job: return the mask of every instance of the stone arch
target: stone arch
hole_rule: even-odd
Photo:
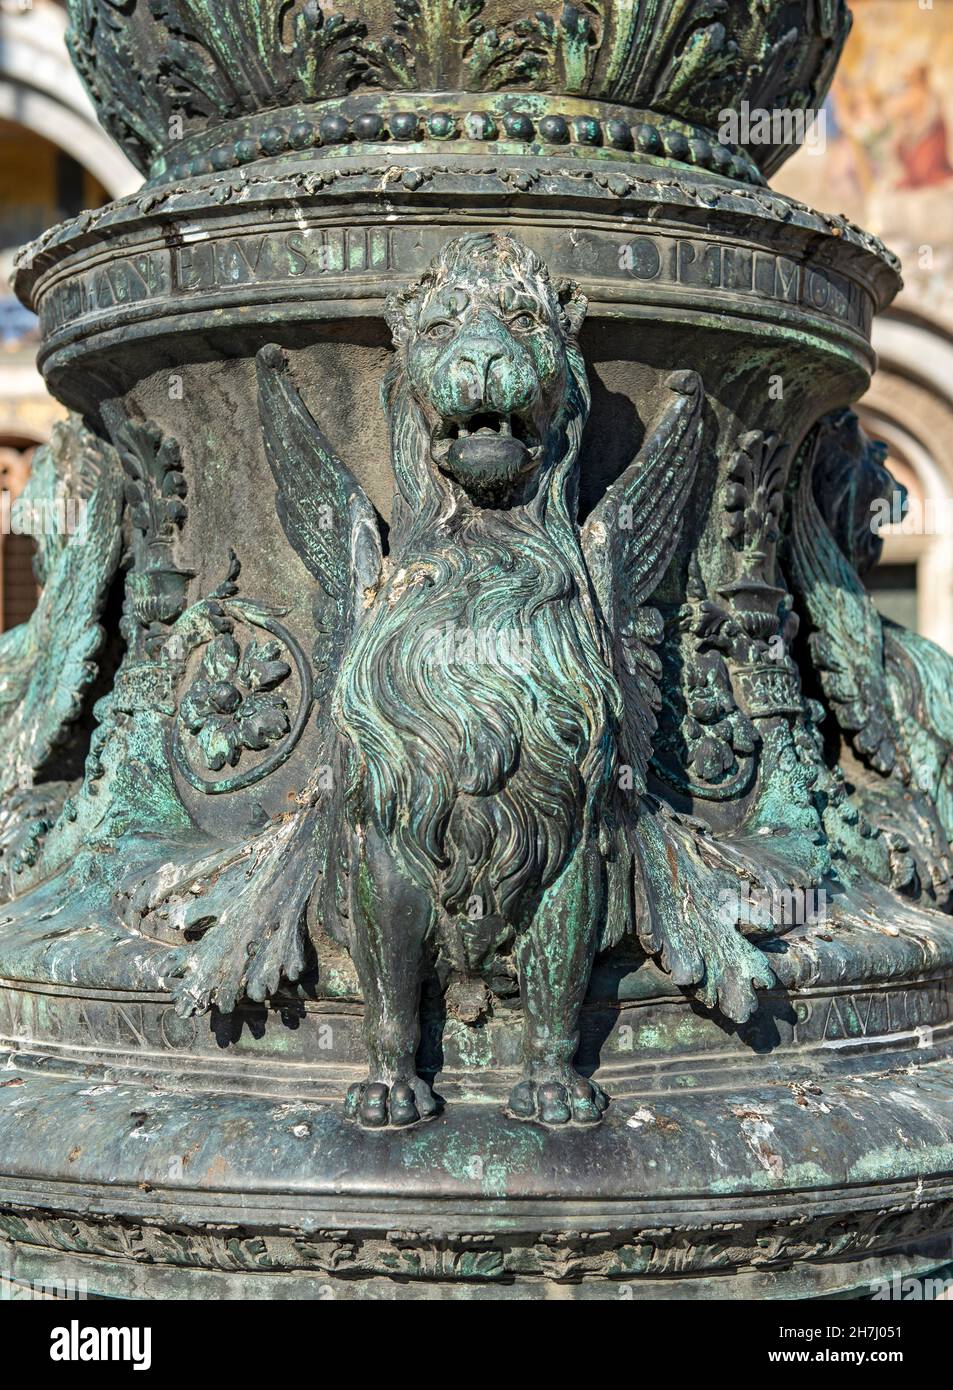
[[[51,141],[67,153],[99,180],[112,198],[133,192],[141,182],[141,176],[97,122],[91,103],[69,59],[65,44],[66,17],[62,7],[51,0],[34,0],[29,9],[0,11],[0,119],[11,121]]]
[[[884,315],[874,327],[874,344],[878,354],[878,371],[857,409],[869,434],[882,438],[889,447],[888,464],[909,489],[919,508],[919,525],[913,514],[902,526],[891,526],[885,535],[884,558],[879,581],[904,572],[916,583],[916,627],[925,635],[953,652],[953,457],[948,443],[953,437],[953,334],[946,326],[902,305]]]

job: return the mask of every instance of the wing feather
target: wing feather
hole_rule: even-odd
[[[284,353],[274,344],[262,348],[257,357],[259,407],[267,458],[277,485],[277,511],[287,537],[333,605],[338,628],[349,629],[362,603],[365,590],[377,584],[381,563],[381,539],[375,512],[359,482],[334,452],[288,374]]]
[[[57,505],[58,479],[71,471],[83,477],[90,488],[81,528],[69,537],[43,538],[43,585],[37,605],[28,622],[0,637],[0,732],[4,743],[0,761],[0,793],[12,791],[25,770],[36,776],[48,771],[57,748],[66,740],[98,671],[97,658],[104,636],[100,620],[108,591],[118,567],[121,548],[122,475],[114,452],[73,419],[54,439],[46,457],[36,460],[34,480],[28,486],[28,500],[41,507]]]
[[[790,553],[794,580],[802,596],[814,629],[809,640],[819,670],[822,688],[830,701],[840,728],[847,734],[859,755],[879,772],[889,773],[898,761],[897,737],[889,713],[891,705],[884,663],[884,642],[881,618],[857,573],[838,545],[817,504],[813,488],[813,472],[820,453],[817,442],[803,460],[792,514]]]
[[[668,568],[681,531],[685,510],[696,474],[701,436],[703,392],[700,376],[686,370],[670,376],[666,384],[674,396],[646,436],[639,456],[610,488],[583,528],[582,541],[587,564],[614,645],[613,664],[622,689],[624,708],[624,755],[633,769],[633,791],[644,792],[660,700],[661,664],[653,649],[661,637],[661,618],[648,602]]]
[[[182,1015],[205,1012],[212,1004],[229,1013],[243,996],[257,1001],[273,996],[283,980],[297,981],[307,963],[306,911],[316,883],[322,877],[321,853],[327,853],[334,837],[326,818],[332,814],[332,801],[317,796],[311,783],[295,808],[240,846],[214,851],[158,880],[154,874],[129,889],[130,911],[144,921],[155,911],[184,932],[205,927],[197,946],[177,949],[168,962],[176,1008]],[[259,407],[268,461],[277,486],[277,511],[287,537],[324,593],[327,607],[322,614],[321,663],[331,672],[370,590],[379,581],[382,553],[376,514],[358,482],[333,451],[288,374],[283,352],[269,344],[257,354]],[[317,763],[322,768],[331,760],[333,744],[327,745]]]

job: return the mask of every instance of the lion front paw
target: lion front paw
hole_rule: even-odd
[[[439,1105],[429,1085],[414,1075],[406,1081],[397,1081],[390,1085],[374,1080],[356,1083],[349,1088],[345,1101],[345,1115],[368,1128],[405,1127],[437,1114]]]
[[[505,1112],[520,1120],[536,1120],[546,1125],[591,1124],[599,1122],[609,1103],[609,1097],[597,1084],[575,1073],[544,1078],[523,1078],[512,1091]]]

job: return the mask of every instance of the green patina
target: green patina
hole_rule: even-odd
[[[29,625],[0,637],[0,840],[6,900],[0,920],[0,1163],[31,1217],[0,1210],[0,1236],[32,1251],[78,1253],[122,1284],[247,1289],[278,1274],[302,1297],[324,1279],[349,1296],[447,1287],[481,1296],[591,1290],[596,1280],[690,1280],[700,1296],[716,1275],[842,1290],[865,1259],[903,1266],[923,1231],[953,1222],[949,1054],[953,801],[953,658],[879,617],[863,581],[880,554],[868,517],[893,484],[849,409],[868,379],[870,310],[897,290],[894,264],[866,234],[757,187],[791,149],[719,142],[718,113],[725,104],[819,105],[848,27],[847,7],[650,0],[518,11],[495,0],[371,0],[358,11],[274,0],[70,0],[71,48],[104,121],[153,182],[138,199],[44,238],[20,274],[47,332],[47,370],[74,413],[35,462],[32,499],[86,505],[89,536],[44,536],[38,550],[42,598]],[[829,894],[823,921],[750,920],[749,906]]]

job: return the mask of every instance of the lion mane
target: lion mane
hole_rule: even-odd
[[[565,866],[606,792],[614,763],[621,696],[606,657],[607,646],[580,548],[575,520],[578,453],[590,402],[585,369],[564,303],[575,287],[553,287],[540,260],[510,237],[469,235],[446,246],[420,283],[388,305],[398,349],[382,390],[389,417],[397,488],[387,575],[342,667],[333,700],[334,719],[349,744],[347,817],[357,828],[370,818],[391,843],[406,874],[432,894],[440,921],[477,916],[497,922],[503,935],[518,928]],[[529,502],[506,511],[470,506],[431,460],[429,425],[405,367],[418,307],[427,291],[477,263],[490,282],[517,274],[558,334],[566,365],[564,384],[545,439],[538,486]]]

